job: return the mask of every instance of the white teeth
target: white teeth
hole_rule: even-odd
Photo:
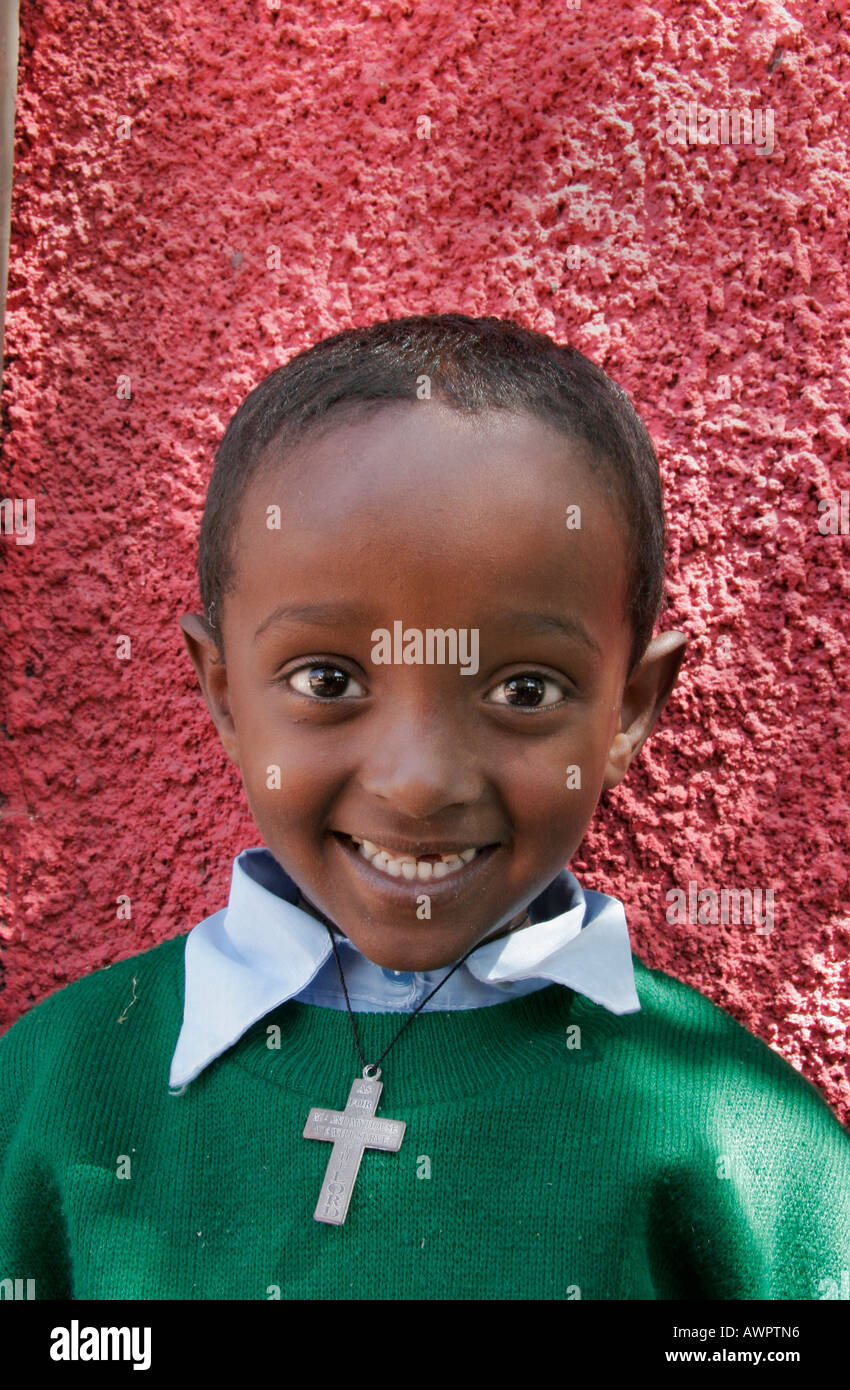
[[[475,848],[469,848],[456,852],[442,854],[437,862],[426,859],[420,860],[406,854],[400,855],[384,849],[370,841],[350,836],[360,854],[377,869],[395,878],[402,877],[406,880],[416,879],[423,882],[444,877],[459,870],[474,859],[480,851]]]

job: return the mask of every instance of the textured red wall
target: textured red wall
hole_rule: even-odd
[[[610,796],[575,868],[587,883],[625,898],[638,953],[704,991],[818,1083],[843,1119],[850,1118],[846,810],[848,536],[820,534],[818,503],[847,489],[848,153],[840,129],[850,45],[835,8],[820,4],[654,4],[487,0],[487,5],[312,3],[58,0],[23,6],[6,366],[3,495],[36,499],[36,543],[0,537],[4,686],[0,748],[3,794],[2,1025],[67,981],[187,928],[226,901],[232,855],[257,839],[235,775],[216,743],[182,647],[176,616],[195,605],[194,545],[215,445],[246,391],[295,350],[338,328],[394,314],[438,310],[506,314],[581,347],[633,393],[658,445],[668,497],[671,545],[668,626],[682,625],[694,638],[677,697],[626,786]],[[669,107],[687,103],[773,111],[775,148],[672,145],[667,138]],[[667,889],[774,888],[775,928],[666,922]],[[115,919],[119,894],[132,899],[132,922]],[[116,657],[121,633],[132,639],[130,660]],[[118,398],[118,377],[129,376],[132,399]]]

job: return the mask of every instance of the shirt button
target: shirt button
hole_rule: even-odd
[[[385,978],[395,985],[405,988],[409,988],[412,978],[411,972],[401,972],[382,967],[382,972]]]

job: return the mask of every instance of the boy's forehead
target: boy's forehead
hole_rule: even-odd
[[[474,413],[455,409],[441,401],[393,401],[368,410],[341,408],[297,441],[285,447],[272,443],[264,452],[250,491],[265,497],[272,487],[292,522],[313,523],[321,516],[329,529],[382,513],[388,520],[404,519],[404,507],[414,502],[445,513],[448,505],[463,506],[468,530],[475,521],[484,530],[489,515],[508,512],[515,521],[521,515],[529,522],[550,514],[552,507],[600,485],[592,476],[590,450],[582,440],[568,438],[526,412],[489,409]]]
[[[368,416],[334,422],[285,449],[269,450],[246,495],[239,524],[234,601],[247,622],[284,600],[295,605],[354,598],[375,615],[376,625],[390,613],[415,624],[452,625],[455,613],[494,613],[514,609],[580,612],[585,626],[625,614],[625,541],[619,508],[612,506],[603,481],[588,466],[586,448],[529,415],[490,410],[474,416],[433,401],[386,404]]]

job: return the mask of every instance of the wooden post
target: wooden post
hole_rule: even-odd
[[[18,0],[0,0],[0,346],[4,343],[5,312],[9,249],[15,126],[19,32],[19,11]],[[3,356],[0,352],[0,391],[2,387]]]

